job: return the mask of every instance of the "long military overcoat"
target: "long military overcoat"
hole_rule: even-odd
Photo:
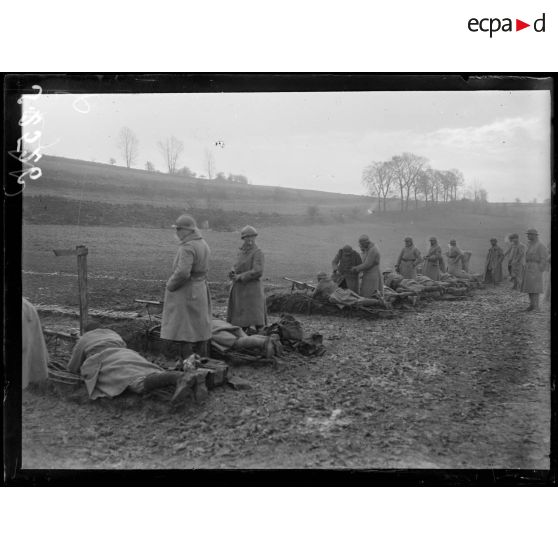
[[[485,263],[484,277],[484,281],[487,282],[499,283],[502,281],[503,277],[502,263],[504,258],[504,251],[498,246],[491,246],[488,251]]]
[[[236,275],[229,294],[227,317],[228,322],[239,327],[262,326],[267,324],[267,318],[264,291],[261,279],[264,267],[264,256],[262,251],[254,244],[247,249],[242,247],[239,252],[233,268]]]
[[[539,240],[528,244],[525,255],[525,265],[521,287],[521,291],[525,293],[535,294],[543,292],[543,273],[547,266],[547,259],[548,255],[545,247]]]
[[[138,353],[126,347],[126,344],[119,334],[112,330],[103,328],[86,332],[75,345],[67,367],[70,372],[81,375],[91,399],[107,397],[116,397],[129,388],[136,392],[141,392],[143,381],[148,375],[164,372],[161,368],[153,363],[148,361]]]
[[[424,259],[425,261],[423,269],[423,274],[427,276],[431,279],[435,281],[440,281],[440,262],[444,260],[442,260],[442,253],[441,248],[438,244],[434,244],[436,245],[430,247]]]
[[[197,230],[183,239],[173,262],[173,271],[167,283],[165,294],[161,330],[161,338],[176,341],[192,342],[208,341],[211,337],[211,299],[206,277],[209,267],[210,248]]]
[[[397,265],[400,274],[407,279],[415,279],[417,274],[416,270],[416,266],[422,261],[420,251],[413,245],[409,247],[405,246],[402,250],[398,258]]]
[[[366,249],[362,251],[362,259],[363,263],[355,267],[357,272],[362,272],[362,277],[360,287],[360,295],[364,297],[370,297],[377,291],[383,294],[383,279],[380,270],[380,255],[378,250],[374,243],[371,243]]]
[[[447,267],[447,272],[452,275],[456,276],[460,276],[462,272],[462,260],[464,255],[462,250],[456,246],[451,246],[446,254],[448,262]]]
[[[516,244],[518,245],[513,244],[510,248],[507,253],[508,257],[508,267],[511,277],[516,279],[521,280],[525,264],[525,260],[526,246],[521,243]]]
[[[346,287],[356,293],[359,293],[359,278],[358,273],[350,271],[352,268],[362,263],[361,257],[354,249],[350,252],[345,252],[341,249],[340,249],[332,262],[332,267],[340,274],[346,285]],[[342,286],[343,281],[339,282]]]

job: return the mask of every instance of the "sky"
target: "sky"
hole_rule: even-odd
[[[489,202],[542,199],[550,198],[550,93],[546,91],[501,91],[443,92],[394,91],[387,92],[233,93],[173,94],[106,94],[87,96],[68,94],[26,96],[24,107],[34,106],[42,115],[42,123],[29,125],[25,131],[41,130],[41,153],[107,163],[113,157],[119,166],[125,163],[117,145],[119,131],[125,126],[133,130],[139,141],[139,155],[133,167],[144,168],[148,159],[160,170],[165,171],[164,159],[157,147],[157,142],[173,135],[184,143],[184,150],[177,164],[206,175],[205,154],[208,148],[214,157],[216,171],[246,175],[251,183],[356,194],[365,194],[361,181],[362,170],[372,162],[385,160],[407,151],[426,157],[433,168],[443,170],[456,168],[462,171],[467,185],[475,184],[487,190]]]

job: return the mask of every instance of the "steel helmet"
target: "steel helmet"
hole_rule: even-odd
[[[244,237],[256,236],[258,235],[257,230],[253,227],[248,225],[244,227],[241,231],[241,239],[246,238]]]
[[[188,214],[184,214],[179,216],[172,228],[179,229],[184,229],[193,230],[197,228],[197,224],[194,218]]]

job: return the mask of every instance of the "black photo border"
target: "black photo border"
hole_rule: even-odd
[[[551,407],[551,449],[549,470],[497,469],[234,469],[227,470],[197,469],[174,470],[21,469],[21,301],[22,195],[3,195],[3,352],[4,356],[3,409],[4,484],[14,486],[24,485],[79,486],[97,485],[130,486],[348,486],[547,486],[556,484],[558,469],[556,371],[552,368],[550,385]],[[21,116],[21,105],[17,103],[21,95],[37,93],[31,86],[40,84],[43,94],[174,93],[262,92],[363,91],[468,91],[491,90],[549,90],[551,94],[551,232],[552,244],[556,245],[555,192],[556,153],[554,139],[555,98],[553,73],[386,73],[107,73],[69,73],[5,74],[3,84],[3,175],[4,193],[15,193],[21,188],[10,173],[21,169],[21,164],[7,153],[14,148],[21,132],[18,122]],[[551,363],[556,362],[558,348],[551,346]],[[551,315],[552,319],[551,334],[556,318],[556,307],[552,304]]]

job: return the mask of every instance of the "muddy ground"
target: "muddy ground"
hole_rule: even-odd
[[[51,385],[27,390],[23,393],[22,452],[23,468],[327,468],[549,468],[550,434],[550,318],[548,306],[540,313],[523,313],[526,295],[510,292],[507,286],[476,291],[472,298],[461,301],[433,301],[414,312],[405,312],[390,320],[334,319],[321,316],[299,316],[307,333],[321,331],[328,352],[317,359],[288,354],[279,368],[242,366],[232,369],[232,375],[247,380],[252,389],[239,391],[221,387],[211,392],[208,400],[171,413],[165,397],[155,394],[150,396],[124,395],[113,400],[88,401],[85,389]],[[43,325],[63,329],[78,325],[75,321],[43,314]],[[59,359],[67,349],[50,347]]]

